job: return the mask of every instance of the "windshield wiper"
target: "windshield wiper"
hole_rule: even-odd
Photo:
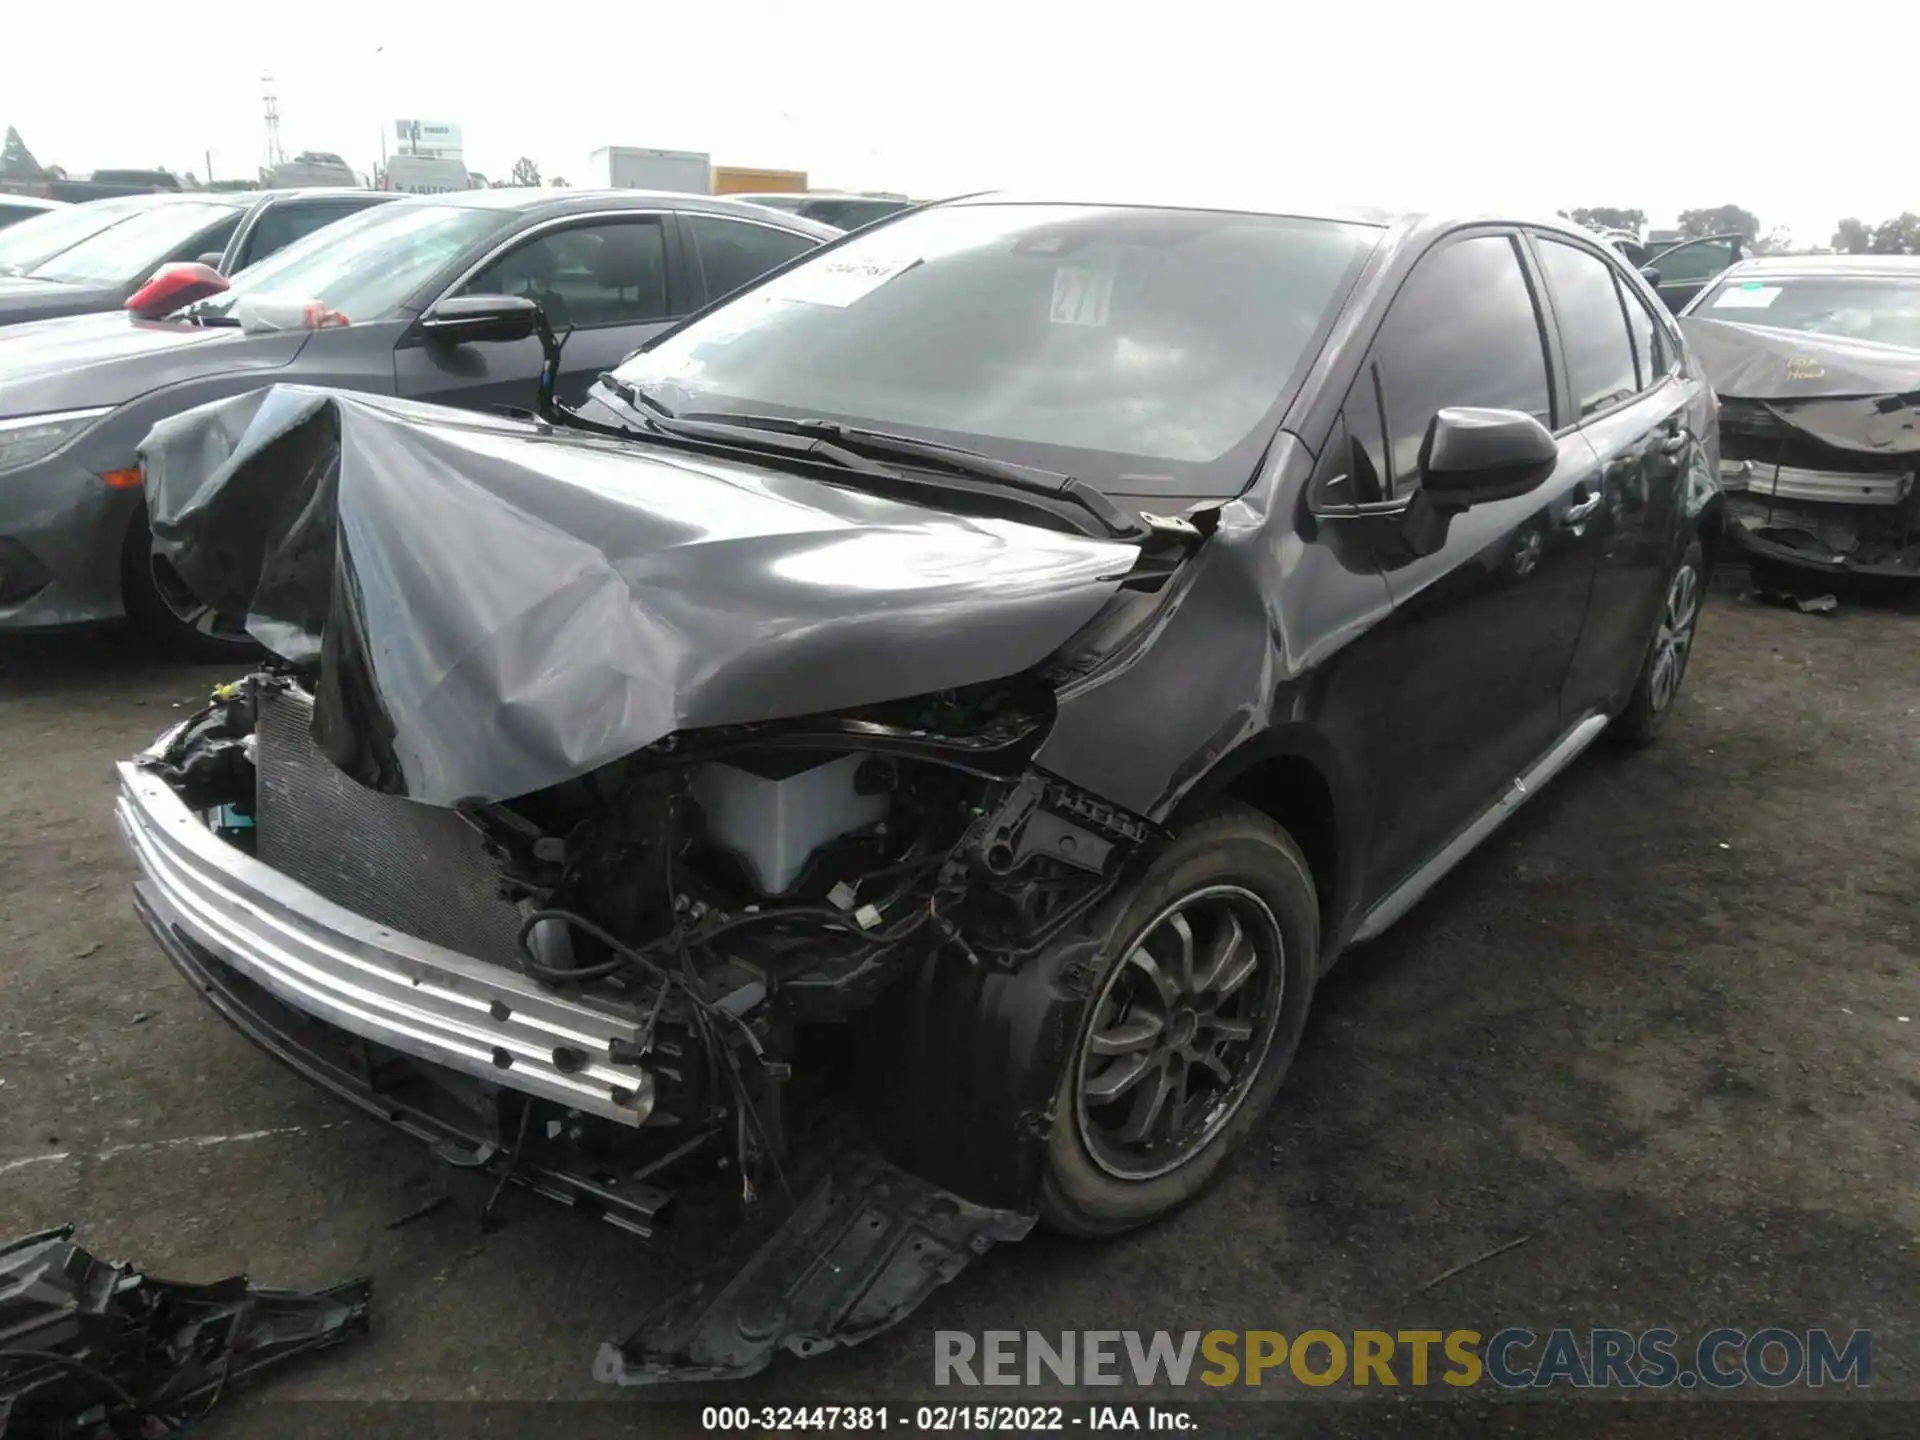
[[[990,482],[993,486],[1066,503],[1092,516],[1111,537],[1136,540],[1150,529],[1091,485],[1065,474],[997,459],[955,445],[825,420],[730,412],[675,412],[639,388],[608,375],[602,378],[612,391],[635,407],[636,419],[664,433],[712,440],[765,445],[778,436],[803,443],[777,446],[784,451],[812,455],[863,473],[903,476],[878,462],[888,460]]]
[[[603,377],[620,398],[636,400],[649,407],[647,413],[634,409],[634,416],[647,431],[676,438],[774,450],[804,458],[818,458],[848,471],[899,481],[907,479],[898,470],[820,435],[763,430],[726,423],[704,416],[677,416],[658,401],[631,386]]]

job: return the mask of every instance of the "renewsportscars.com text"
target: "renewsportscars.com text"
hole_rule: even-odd
[[[1717,1327],[1688,1340],[1672,1329],[1502,1329],[1487,1335],[1475,1330],[1398,1330],[1213,1331],[935,1332],[934,1378],[937,1385],[1203,1386],[1214,1387],[1270,1385],[1408,1387],[1420,1386],[1605,1389],[1870,1386],[1872,1379],[1871,1332],[1768,1326],[1751,1331]]]

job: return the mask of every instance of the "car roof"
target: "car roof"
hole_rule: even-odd
[[[1743,260],[1725,271],[1725,275],[1792,277],[1797,276],[1920,276],[1920,256],[1836,254],[1832,255],[1758,256]]]
[[[328,186],[289,187],[247,192],[234,192],[252,196],[257,203],[272,200],[298,198],[322,198],[349,195],[361,198],[371,198],[380,203],[406,198],[402,192],[380,191],[361,186]]]
[[[49,198],[11,192],[0,192],[0,204],[14,205],[29,209],[46,211],[68,207],[69,202]]]
[[[836,228],[734,199],[686,193],[629,189],[555,189],[506,187],[409,197],[414,202],[500,210],[530,215],[554,215],[623,209],[661,210],[728,215],[765,224],[776,218],[783,227],[824,241],[838,238],[842,232]]]
[[[759,203],[769,198],[791,200],[797,203],[814,200],[856,200],[883,203],[906,204],[911,202],[900,196],[891,195],[867,194],[856,192],[808,190],[795,192],[753,192],[733,194],[723,198]]]
[[[181,204],[209,204],[241,209],[256,203],[261,191],[188,191],[184,192],[157,192],[128,195],[99,197],[79,204],[102,204],[150,206]]]
[[[931,206],[978,204],[1033,204],[1212,211],[1309,219],[1377,227],[1389,233],[1383,239],[1390,246],[1424,241],[1449,230],[1476,225],[1522,226],[1619,254],[1602,236],[1565,218],[1520,206],[1491,209],[1465,206],[1450,208],[1357,203],[1337,198],[1246,188],[1184,190],[1170,187],[1147,192],[982,191],[926,203]]]

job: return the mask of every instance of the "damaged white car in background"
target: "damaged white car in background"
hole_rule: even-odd
[[[1733,546],[1756,561],[1827,574],[1920,578],[1920,361],[1920,257],[1822,256],[1754,258],[1730,269],[1685,312],[1680,322],[1720,399],[1721,473]]]

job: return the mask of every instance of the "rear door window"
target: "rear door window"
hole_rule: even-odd
[[[1446,243],[1421,259],[1393,302],[1373,352],[1386,418],[1388,456],[1395,495],[1407,494],[1418,485],[1420,448],[1436,412],[1447,407],[1487,407],[1521,411],[1553,427],[1551,387],[1539,311],[1512,235],[1484,234]]]
[[[770,226],[707,215],[683,214],[680,220],[691,238],[706,282],[706,294],[709,302],[728,295],[817,244],[812,238]]]
[[[1600,256],[1556,240],[1540,237],[1538,251],[1552,297],[1566,361],[1575,415],[1582,421],[1632,396],[1639,387],[1634,350],[1613,268]]]

